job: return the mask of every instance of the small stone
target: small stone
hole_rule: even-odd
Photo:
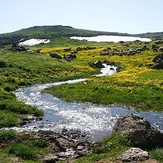
[[[45,156],[43,160],[45,163],[55,163],[59,160],[57,156],[52,154],[48,154],[50,155]]]
[[[122,161],[123,162],[136,162],[145,161],[149,159],[149,155],[147,151],[143,151],[142,149],[138,148],[132,148],[128,150],[118,157],[117,159]]]
[[[56,138],[56,144],[60,149],[62,151],[66,152],[66,149],[70,148],[74,146],[74,143],[66,139],[62,138],[58,138],[57,140]]]
[[[83,150],[84,147],[79,145],[78,147],[77,145],[77,150],[81,151],[79,150]]]

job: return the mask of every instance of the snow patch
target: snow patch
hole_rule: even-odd
[[[27,40],[23,42],[20,42],[19,45],[26,45],[31,46],[43,43],[45,44],[50,42],[50,40],[46,39],[36,39],[32,38],[32,39]]]
[[[114,36],[110,35],[110,36],[105,35],[101,35],[101,36],[85,37],[78,37],[76,36],[70,37],[71,39],[84,40],[90,41],[101,42],[112,42],[127,41],[136,41],[136,40],[148,42],[152,40],[148,38],[133,37],[127,36]]]

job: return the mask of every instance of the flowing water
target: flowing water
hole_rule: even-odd
[[[48,84],[37,85],[19,89],[14,92],[17,98],[27,104],[32,105],[44,110],[45,114],[42,121],[35,121],[21,127],[21,130],[31,131],[46,130],[51,130],[57,132],[61,131],[63,128],[72,129],[77,129],[83,131],[81,132],[89,133],[93,140],[101,139],[107,136],[112,132],[112,128],[115,123],[120,115],[130,114],[133,113],[137,113],[133,109],[129,109],[121,107],[96,105],[88,103],[83,103],[67,102],[52,96],[52,95],[44,93],[40,93],[43,89],[54,86],[67,83],[72,84],[78,82],[85,82],[86,84],[86,79],[79,79],[77,80],[71,80],[63,82],[59,82]],[[148,113],[142,112],[138,112],[151,122],[151,124],[161,130],[163,130],[163,113],[156,113],[152,112]],[[113,71],[109,73],[105,70],[103,68],[100,72],[108,74],[114,74],[116,70],[110,70]]]

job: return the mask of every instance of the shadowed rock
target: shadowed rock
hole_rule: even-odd
[[[155,61],[155,65],[152,67],[155,69],[163,69],[163,54],[159,54],[155,56],[153,60],[154,63]]]
[[[63,59],[62,58],[59,54],[50,54],[51,57],[59,59]]]
[[[104,68],[104,67],[101,61],[99,61],[99,60],[95,62],[94,65],[95,67],[100,68]]]

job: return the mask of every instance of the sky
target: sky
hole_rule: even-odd
[[[134,34],[150,32],[163,32],[163,0],[0,0],[0,33],[7,33],[34,26],[51,25],[62,25],[71,26],[75,28],[92,30],[112,32],[116,32]]]

